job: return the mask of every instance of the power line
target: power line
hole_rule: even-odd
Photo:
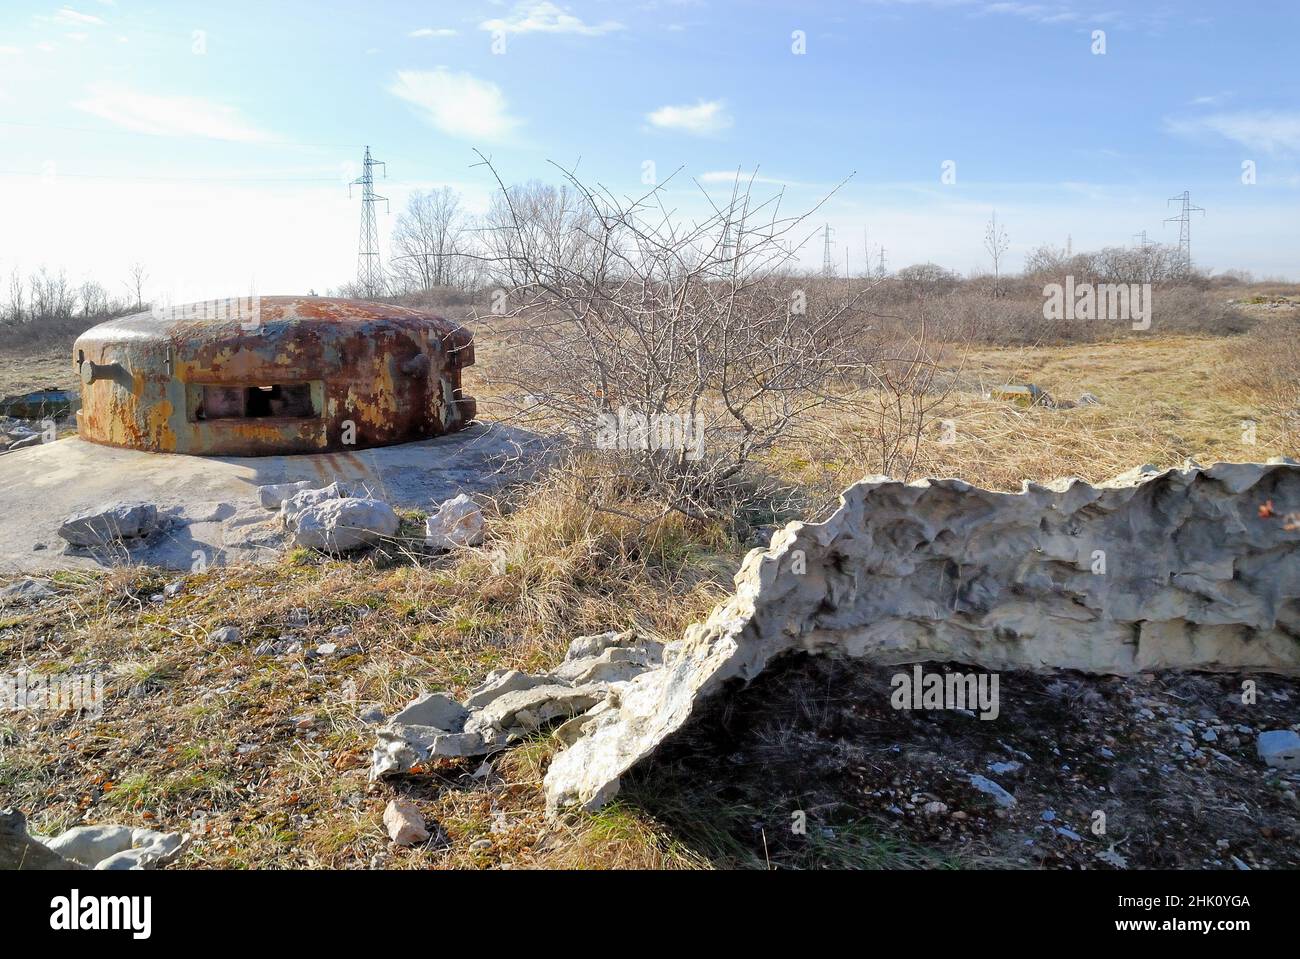
[[[1205,215],[1205,209],[1191,204],[1189,191],[1185,190],[1181,195],[1172,197],[1167,200],[1167,206],[1169,202],[1181,201],[1181,207],[1179,215],[1165,219],[1165,223],[1178,222],[1180,226],[1179,247],[1180,259],[1185,270],[1190,271],[1192,263],[1190,241],[1190,221],[1192,212],[1199,212]]]
[[[358,255],[357,276],[358,287],[366,298],[374,298],[382,294],[384,286],[380,257],[377,222],[374,206],[380,200],[384,201],[388,212],[388,199],[373,192],[373,166],[384,166],[383,174],[386,179],[386,163],[372,159],[369,146],[365,146],[362,175],[349,185],[349,197],[352,185],[362,185],[362,208]]]
[[[824,238],[823,267],[822,272],[824,277],[833,277],[835,274],[835,265],[831,250],[833,243],[832,238],[832,230],[828,222],[824,228]]]

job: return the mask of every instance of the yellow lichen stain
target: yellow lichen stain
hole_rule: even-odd
[[[350,417],[370,426],[382,429],[391,426],[390,421],[382,404],[374,402],[374,394],[358,394],[354,388],[349,386],[346,399],[346,409]]]
[[[145,411],[145,428],[146,436],[155,448],[164,451],[174,451],[176,447],[176,437],[170,423],[170,419],[174,410],[172,403],[168,400],[162,399],[156,403],[149,405]]]

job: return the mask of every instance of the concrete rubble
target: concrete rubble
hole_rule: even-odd
[[[19,810],[0,810],[0,869],[49,870],[53,869],[138,870],[152,869],[170,862],[179,856],[189,837],[178,833],[163,833],[147,829],[107,824],[73,827],[55,837],[45,837],[28,834],[25,816]]]
[[[6,490],[9,508],[0,515],[0,564],[13,573],[34,573],[69,567],[100,568],[125,562],[190,572],[198,560],[208,566],[276,561],[292,538],[277,514],[284,500],[305,489],[320,489],[336,483],[388,504],[395,510],[417,510],[428,515],[460,494],[492,494],[508,484],[528,479],[546,461],[552,441],[512,426],[475,423],[458,432],[426,440],[350,452],[240,457],[168,455],[92,444],[76,437],[41,443],[0,456],[0,486]],[[158,523],[150,534],[75,547],[58,537],[64,519],[94,504],[153,504]]]
[[[662,664],[663,644],[630,630],[576,638],[571,643],[564,662],[552,673],[534,676],[514,670],[494,670],[481,685],[474,689],[462,704],[441,693],[422,694],[398,712],[377,731],[378,740],[372,754],[371,780],[406,773],[418,764],[434,759],[485,755],[504,748],[558,721],[570,719],[618,696],[631,679]],[[563,725],[556,734],[564,736]]]

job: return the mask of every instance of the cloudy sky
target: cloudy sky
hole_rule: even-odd
[[[178,0],[76,0],[69,4],[7,0],[0,7],[0,273],[44,265],[119,287],[132,261],[145,263],[152,295],[172,299],[326,290],[355,272],[359,203],[347,194],[366,143],[387,165],[385,234],[412,190],[446,184],[462,191],[471,210],[485,207],[491,185],[473,150],[490,155],[506,180],[555,179],[553,161],[620,192],[637,192],[647,171],[662,179],[681,166],[670,201],[687,215],[703,203],[699,189],[722,192],[736,169],[758,170],[759,191],[785,190],[784,209],[808,209],[851,174],[817,217],[834,228],[836,261],[858,272],[867,246],[891,268],[929,259],[962,272],[984,266],[983,225],[994,208],[1009,232],[1012,266],[1041,242],[1087,248],[1177,237],[1167,199],[1186,190],[1207,213],[1193,223],[1193,255],[1200,266],[1300,279],[1300,77],[1295,67],[1300,5],[1288,0],[1049,0],[1027,3],[978,0],[649,0],[374,2],[185,3]],[[813,242],[805,263],[820,266],[821,242]]]

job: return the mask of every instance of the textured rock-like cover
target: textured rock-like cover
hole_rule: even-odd
[[[886,664],[931,660],[961,661],[989,668],[1069,668],[1116,675],[1156,669],[1239,670],[1300,673],[1300,465],[1276,461],[1269,464],[1220,464],[1159,472],[1147,466],[1095,487],[1076,479],[1025,485],[1019,494],[991,492],[954,479],[902,483],[871,477],[846,490],[838,510],[822,524],[792,523],[775,535],[768,549],[751,551],[736,576],[736,594],[666,648],[663,666],[638,675],[614,696],[561,730],[569,747],[555,758],[545,780],[550,807],[599,806],[616,793],[620,776],[687,720],[695,704],[731,679],[751,680],[777,655],[800,649],[863,658]]]

